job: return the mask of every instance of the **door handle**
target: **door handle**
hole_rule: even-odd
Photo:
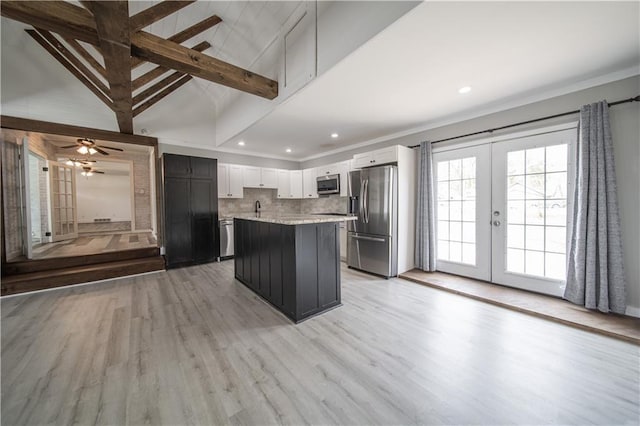
[[[369,223],[369,213],[368,209],[369,203],[368,196],[369,198],[369,193],[368,188],[369,184],[369,180],[368,178],[365,182],[365,201],[364,199],[365,205],[365,223]]]
[[[494,222],[493,220],[493,225],[497,227],[501,225],[501,222],[497,220],[495,220]]]
[[[369,241],[381,242],[385,242],[385,239],[381,238],[372,237],[362,236],[353,235],[351,238]]]

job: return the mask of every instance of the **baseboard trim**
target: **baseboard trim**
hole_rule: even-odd
[[[639,318],[640,318],[640,307],[631,306],[627,306],[626,308],[625,315],[628,316]]]

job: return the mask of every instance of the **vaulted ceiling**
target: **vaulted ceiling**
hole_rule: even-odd
[[[278,93],[278,82],[203,53],[211,44],[206,41],[191,46],[181,45],[223,21],[218,15],[212,14],[166,37],[162,37],[147,31],[146,27],[171,16],[191,5],[195,1],[162,1],[130,12],[128,0],[108,1],[83,1],[81,5],[60,1],[35,1],[31,2],[5,1],[0,6],[2,16],[33,26],[25,32],[110,108],[115,112],[119,128],[122,133],[133,133],[133,117],[143,112],[196,76],[208,81],[269,99],[274,99]],[[132,71],[146,63],[152,63],[153,67],[132,79]],[[106,79],[106,85],[101,78]]]
[[[414,130],[465,119],[640,73],[639,2],[427,2],[410,5],[394,14],[387,13],[397,2],[318,2],[318,23],[324,15],[325,28],[318,28],[318,37],[331,37],[334,45],[349,45],[350,51],[289,98],[272,101],[196,76],[152,106],[137,113],[133,121],[133,132],[159,137],[162,143],[303,160]],[[114,112],[24,31],[32,26],[2,17],[2,107],[5,114],[113,130],[119,129]],[[265,66],[282,58],[263,61],[273,43],[278,43],[286,23],[304,2],[272,1],[199,1],[180,8],[142,30],[164,40],[214,15],[222,20],[180,44],[201,49],[202,53],[272,80],[279,80],[280,68]],[[351,41],[369,22],[364,13],[376,9],[381,17],[378,26],[359,43]],[[147,101],[163,89],[147,90],[176,71],[168,71],[135,89],[132,99],[146,91]],[[133,17],[162,3],[155,1],[128,2],[128,16]],[[133,82],[158,67],[148,62],[133,68],[130,77]],[[231,115],[249,117],[260,107],[264,111],[230,130],[225,125]],[[78,42],[104,67],[99,44]],[[472,86],[472,92],[463,96],[456,92],[463,84]],[[78,51],[66,40],[58,39],[71,53]],[[75,7],[91,10],[84,2],[71,2]],[[108,87],[110,79],[98,73],[97,78]],[[82,57],[78,58],[85,66],[96,68]],[[333,132],[339,133],[337,140],[328,137]],[[241,149],[237,143],[240,139],[246,143]],[[179,84],[181,76],[169,83]]]

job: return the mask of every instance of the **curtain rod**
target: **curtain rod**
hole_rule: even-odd
[[[520,122],[498,127],[461,135],[438,140],[430,142],[433,144],[482,134],[487,133],[492,133],[495,131],[506,129],[519,126],[552,119],[575,114],[579,113],[580,110],[571,111],[557,114]],[[608,106],[613,106],[626,103],[635,102],[640,102],[640,95],[635,97],[622,100],[610,103],[608,103]],[[414,145],[408,147],[410,148],[417,148],[421,145]]]

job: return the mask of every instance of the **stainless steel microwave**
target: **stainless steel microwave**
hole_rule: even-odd
[[[321,176],[317,178],[317,193],[320,195],[336,194],[340,193],[340,175],[338,174],[331,175]]]

